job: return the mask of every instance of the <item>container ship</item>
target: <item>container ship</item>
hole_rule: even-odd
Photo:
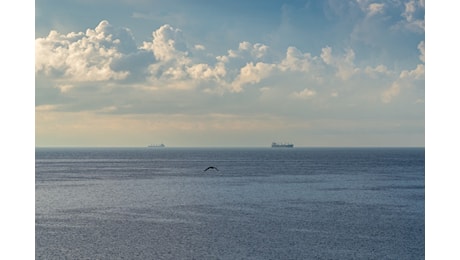
[[[274,148],[292,148],[295,146],[291,143],[280,143],[272,142],[272,143],[271,147]]]

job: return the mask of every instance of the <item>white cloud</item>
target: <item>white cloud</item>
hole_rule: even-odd
[[[231,58],[246,58],[250,57],[258,59],[260,59],[264,57],[268,51],[269,47],[265,45],[260,43],[251,44],[250,42],[244,41],[239,43],[239,46],[237,50],[228,50],[228,55],[226,56],[220,56],[217,58],[227,60]]]
[[[121,58],[123,54],[117,50],[117,46],[121,44],[121,39],[114,39],[112,34],[106,33],[110,28],[108,21],[103,21],[94,29],[87,29],[86,33],[71,33],[64,35],[52,30],[47,37],[35,39],[35,69],[36,73],[44,72],[47,75],[56,74],[61,75],[74,81],[94,81],[117,80],[124,79],[129,75],[129,71],[115,71],[111,69],[111,63],[116,59]]]
[[[402,13],[403,18],[404,16],[408,22],[411,22],[414,18],[413,19],[413,14],[416,10],[416,2],[414,0],[408,1],[410,2],[405,3],[405,9],[403,15]]]
[[[65,84],[63,85],[58,85],[57,87],[60,91],[61,93],[65,93],[69,91],[73,88],[74,88],[74,86],[70,84]]]
[[[368,9],[368,16],[373,16],[380,13],[383,13],[384,5],[383,3],[371,3],[373,4],[369,4]]]
[[[405,26],[408,29],[412,31],[424,32],[425,29],[424,10],[423,10],[425,5],[423,0],[420,0],[416,2],[415,0],[410,0],[409,2],[405,3],[405,8],[403,13],[402,14],[406,21]],[[422,13],[423,14],[418,14],[418,13]]]
[[[324,62],[329,65],[333,63],[332,59],[332,49],[328,46],[324,48],[322,48],[321,57]]]
[[[383,91],[377,87],[373,90],[369,88],[363,92],[388,103],[401,93],[402,89],[409,89],[413,81],[424,80],[424,65],[420,64],[412,69],[397,71],[392,71],[383,64],[359,68],[355,64],[355,51],[350,48],[337,55],[329,45],[321,49],[321,53],[317,57],[290,45],[283,53],[275,53],[266,44],[241,41],[237,48],[228,50],[224,55],[218,56],[213,60],[209,59],[211,54],[206,52],[204,45],[188,43],[181,30],[166,24],[160,27],[152,33],[153,41],[143,43],[141,47],[120,49],[125,39],[131,37],[128,29],[114,29],[107,21],[103,21],[94,30],[89,28],[86,32],[70,33],[66,35],[51,31],[48,37],[36,39],[37,56],[36,71],[47,77],[52,86],[58,88],[62,96],[71,93],[76,96],[80,81],[102,81],[111,80],[114,86],[123,86],[126,92],[134,88],[137,92],[152,96],[160,93],[172,99],[178,89],[190,93],[204,93],[223,96],[227,93],[242,93],[250,86],[261,91],[252,91],[250,95],[258,95],[259,100],[272,101],[274,96],[279,96],[304,99],[318,96],[325,100],[333,98],[337,100],[340,85],[340,100],[350,98],[363,90],[370,80],[379,81],[375,86],[391,86]],[[113,61],[123,59],[128,63],[122,66],[133,71],[114,71]],[[100,111],[119,113],[122,109],[107,109],[113,107],[109,100],[99,107]],[[126,79],[134,70],[129,64],[136,64],[137,77],[121,83],[113,80]],[[417,46],[421,53],[420,60],[424,61],[424,40]],[[298,85],[310,86],[300,91],[295,91]],[[150,54],[149,59],[145,61],[145,54]],[[199,51],[200,55],[193,55],[195,51]]]
[[[197,44],[193,47],[197,50],[205,50],[206,49],[204,45]]]
[[[388,103],[392,101],[395,97],[399,95],[402,89],[408,89],[418,82],[423,82],[425,77],[425,64],[419,64],[412,70],[402,70],[398,77],[389,88],[382,93],[382,100],[384,103]],[[425,51],[424,44],[423,40],[417,47],[421,53],[420,58],[421,61],[424,62],[424,55]],[[417,100],[421,100],[419,97]]]
[[[332,50],[330,46],[323,48],[320,56],[326,65],[330,65],[336,69],[336,76],[344,80],[348,79],[357,72],[360,70],[355,68],[354,61],[355,54],[352,49],[348,49],[345,54],[341,57],[336,57],[332,55]]]
[[[35,107],[35,111],[38,112],[42,112],[53,111],[60,107],[57,105],[52,105],[46,104],[48,105],[39,105]]]
[[[222,79],[222,78],[226,76],[226,71],[224,63],[218,62],[215,67],[211,67],[210,65],[202,63],[193,65],[187,68],[187,73],[189,74],[192,79],[205,80],[214,80],[218,81]]]
[[[419,57],[422,62],[425,63],[425,42],[423,41],[421,41],[418,46],[418,48],[420,52],[421,53]]]
[[[163,25],[153,33],[153,42],[144,42],[141,49],[152,51],[157,61],[148,67],[149,74],[148,79],[151,85],[176,89],[186,89],[191,90],[201,85],[206,86],[210,81],[216,84],[215,88],[220,89],[223,85],[227,85],[224,79],[228,73],[224,63],[228,60],[226,58],[218,59],[215,65],[204,63],[196,58],[192,58],[181,30],[168,25]],[[196,44],[191,48],[202,51],[206,50],[205,45]],[[208,87],[206,92],[212,93]]]
[[[276,65],[259,62],[254,65],[254,63],[250,62],[240,69],[240,72],[238,76],[232,84],[231,92],[241,92],[243,89],[243,85],[248,84],[252,84],[259,83],[263,79],[269,76],[275,67]]]
[[[226,63],[229,62],[229,57],[224,55],[222,56],[217,56],[216,59],[217,60],[220,62]]]
[[[399,95],[401,87],[399,82],[394,82],[389,89],[385,90],[382,94],[382,100],[384,103],[388,103],[392,101],[392,100],[395,96]]]
[[[377,65],[376,67],[366,66],[366,68],[364,70],[365,73],[372,78],[376,78],[380,75],[389,76],[393,73],[384,65]]]
[[[407,71],[409,70],[403,70],[400,75],[400,78],[403,79],[408,79],[406,78],[415,79],[424,79],[425,73],[425,68],[424,64],[418,64],[416,68],[413,70]]]
[[[281,62],[279,65],[280,70],[283,71],[289,70],[293,71],[308,72],[311,65],[310,63],[311,59],[312,59],[310,54],[309,53],[303,54],[296,48],[291,46],[289,46],[286,52],[286,56]]]
[[[403,70],[400,74],[400,79],[413,79],[417,80],[424,79],[425,73],[425,68],[424,64],[419,64],[418,64],[415,69],[411,70]],[[420,60],[424,63],[425,61],[425,48],[424,41],[421,41],[417,47],[418,48],[420,52],[420,57],[419,55]]]
[[[158,29],[152,33],[153,38],[152,42],[144,42],[142,48],[142,49],[151,50],[158,61],[168,61],[175,60],[181,63],[188,63],[188,52],[186,51],[186,47],[185,42],[182,35],[182,30],[174,28],[168,24],[165,24]]]
[[[267,46],[263,44],[257,43],[253,45],[253,47],[251,51],[251,55],[256,58],[260,59],[260,58],[264,57],[268,50],[268,46]]]
[[[294,92],[292,95],[292,97],[300,99],[308,99],[316,95],[316,91],[311,89],[306,88],[303,90],[298,92]]]

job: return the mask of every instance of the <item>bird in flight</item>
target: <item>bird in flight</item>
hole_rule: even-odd
[[[213,166],[211,166],[207,167],[204,171],[206,171],[212,169],[219,171],[218,168],[217,168]]]

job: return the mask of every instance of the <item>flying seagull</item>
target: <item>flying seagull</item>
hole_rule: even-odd
[[[204,171],[211,170],[209,169],[214,169],[218,171],[219,171],[218,168],[217,168],[213,166],[211,166],[207,167]]]

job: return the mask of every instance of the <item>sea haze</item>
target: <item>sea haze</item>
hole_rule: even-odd
[[[224,149],[212,148],[36,148],[35,200],[35,253],[37,259],[423,259],[425,255],[425,207],[425,148],[228,148]],[[209,166],[216,166],[218,170],[203,171]]]

